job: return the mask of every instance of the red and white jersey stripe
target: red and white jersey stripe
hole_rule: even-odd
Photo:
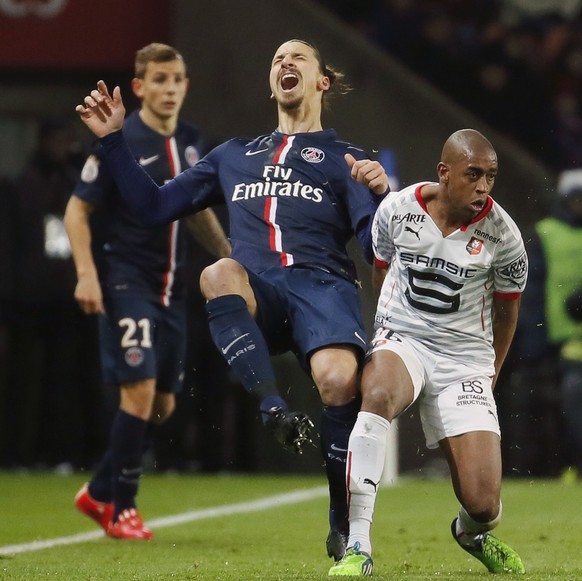
[[[288,266],[294,263],[293,255],[285,251],[283,238],[280,226],[277,221],[277,209],[278,205],[276,197],[266,199],[265,208],[265,220],[269,226],[270,236],[270,248],[280,253],[282,266]],[[290,135],[284,135],[282,143],[277,150],[273,158],[273,164],[284,165],[286,160],[287,154],[292,150],[293,142],[296,136]]]
[[[179,225],[179,221],[174,221],[169,226],[168,236],[169,236],[167,269],[163,277],[163,285],[161,293],[161,301],[164,306],[169,306],[175,280],[177,249]],[[174,177],[181,172],[181,164],[177,144],[174,137],[168,137],[166,140],[166,150],[172,177]]]

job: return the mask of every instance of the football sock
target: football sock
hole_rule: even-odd
[[[267,412],[273,408],[280,408],[285,411],[288,409],[287,403],[278,395],[270,395],[263,398],[260,403],[261,418],[264,424],[266,424],[270,417]]]
[[[99,502],[112,502],[112,479],[111,454],[108,449],[96,470],[94,475],[88,485],[89,494],[95,500]],[[148,421],[144,434],[142,452],[145,453],[151,446],[153,442],[154,433],[156,425]]]
[[[156,429],[159,424],[157,424],[151,421],[147,421],[146,424],[142,440],[142,455],[146,453],[152,446],[154,442],[154,438]]]
[[[347,521],[348,517],[346,479],[346,462],[349,436],[357,417],[361,402],[359,397],[354,401],[342,406],[324,406],[321,418],[321,449],[329,485],[330,499],[330,512],[329,517],[331,529],[347,533],[349,526]]]
[[[390,422],[378,415],[367,412],[360,412],[349,440],[348,462],[347,473],[350,525],[350,530],[348,546],[352,547],[358,541],[363,551],[371,554],[370,530],[378,487],[380,483],[385,461],[388,431],[390,427]]]
[[[99,464],[91,480],[88,485],[88,490],[91,497],[95,500],[101,502],[112,502],[112,482],[111,459],[111,454],[109,449],[107,451]]]
[[[135,508],[135,498],[137,494],[142,468],[143,440],[148,422],[137,417],[129,414],[120,409],[117,413],[112,425],[110,450],[111,456],[113,500],[115,507],[113,521],[115,522],[119,513],[128,508]]]
[[[458,541],[461,545],[470,547],[475,545],[475,539],[481,534],[493,530],[500,523],[502,516],[502,506],[500,502],[499,514],[492,520],[486,523],[475,521],[464,508],[461,506],[456,524],[455,535]]]
[[[263,335],[256,322],[248,311],[245,300],[239,295],[225,295],[206,302],[206,308],[209,318],[209,328],[213,341],[220,351],[230,367],[248,392],[257,397],[261,402],[261,411],[266,411],[272,407],[280,407],[285,410],[288,408],[278,392],[274,370],[271,364],[269,350]],[[265,414],[261,414],[265,420]]]

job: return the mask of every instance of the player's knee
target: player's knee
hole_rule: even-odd
[[[211,300],[220,296],[227,294],[232,294],[237,292],[237,284],[241,277],[245,276],[245,272],[241,265],[233,259],[227,258],[223,258],[206,267],[202,272],[200,278],[200,284],[201,292],[207,300]]]
[[[147,420],[151,414],[155,396],[155,380],[141,380],[143,381],[132,382],[123,384],[120,391],[120,408],[126,412],[137,417]]]
[[[319,392],[322,402],[326,405],[336,406],[348,404],[357,396],[358,364],[355,352],[349,348],[325,348],[317,351],[312,355],[310,361],[311,373]]]
[[[313,374],[322,402],[326,405],[343,405],[352,401],[356,394],[357,387],[356,386],[357,369],[345,368],[342,366],[330,366],[319,370],[317,374]]]
[[[402,408],[401,399],[398,394],[391,390],[382,382],[368,382],[362,392],[362,409],[386,418],[390,421],[396,417]]]

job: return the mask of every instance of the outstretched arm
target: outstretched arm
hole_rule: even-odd
[[[78,105],[75,109],[82,120],[95,135],[100,138],[119,130],[122,128],[125,115],[125,110],[121,96],[120,88],[116,86],[113,91],[112,97],[104,81],[98,81],[96,89],[92,90],[90,95],[85,96],[83,105]]]
[[[367,159],[357,160],[350,154],[345,154],[345,160],[351,170],[351,175],[354,180],[365,185],[377,195],[383,195],[389,191],[388,177],[382,165],[377,161]]]
[[[104,81],[99,81],[96,89],[84,98],[84,104],[75,108],[82,120],[95,135],[100,138],[100,144],[108,163],[108,167],[126,203],[145,225],[152,225],[169,222],[207,206],[207,192],[214,186],[213,175],[210,180],[201,168],[191,177],[186,189],[173,179],[163,186],[158,187],[148,174],[135,160],[124,137],[122,129],[125,113],[119,87],[115,87],[112,97]],[[193,172],[195,168],[188,168],[182,175],[188,172]]]

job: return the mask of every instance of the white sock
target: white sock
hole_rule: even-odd
[[[500,503],[498,515],[491,521],[484,523],[475,521],[461,505],[459,512],[459,517],[456,521],[456,529],[455,534],[460,544],[467,546],[472,546],[475,544],[475,540],[479,535],[492,530],[500,523],[502,516],[502,504]]]
[[[379,486],[384,466],[387,441],[387,434],[390,427],[390,422],[378,415],[367,412],[359,412],[356,423],[349,438],[347,472],[350,530],[348,544],[349,548],[359,541],[361,550],[370,554],[372,550],[370,536],[370,532],[378,486]]]

